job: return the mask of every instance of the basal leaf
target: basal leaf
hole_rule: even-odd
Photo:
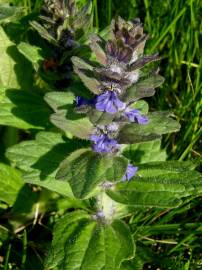
[[[138,207],[151,207],[168,208],[177,207],[181,203],[183,198],[189,196],[198,196],[202,191],[202,178],[201,174],[195,171],[191,170],[190,163],[184,162],[186,163],[174,161],[176,162],[161,162],[145,164],[140,166],[137,175],[133,179],[128,182],[119,183],[107,191],[107,193],[111,198],[120,203],[131,205]]]
[[[93,217],[82,211],[75,211],[64,216],[59,220],[54,229],[53,241],[52,242],[52,247],[46,260],[45,265],[46,269],[55,269],[56,266],[58,269],[73,270],[77,269],[84,270],[119,270],[122,261],[132,258],[134,255],[134,244],[129,229],[123,222],[116,220],[111,224],[106,224],[101,221],[94,219]]]
[[[38,185],[59,193],[66,196],[73,197],[71,189],[67,182],[57,181],[55,179],[56,172],[62,160],[72,152],[77,149],[81,147],[84,143],[78,140],[63,139],[61,135],[56,133],[48,132],[41,132],[36,135],[36,140],[26,141],[12,147],[7,150],[7,156],[12,162],[17,167],[24,171],[24,177],[23,177],[26,182]]]
[[[121,143],[135,143],[154,140],[160,138],[160,135],[164,134],[178,131],[180,128],[180,126],[178,122],[169,117],[169,113],[165,112],[155,112],[147,114],[149,121],[146,125],[140,125],[136,123],[128,124],[124,125],[120,131],[118,137],[118,141]]]
[[[34,93],[30,93],[22,90],[16,89],[8,89],[4,87],[0,87],[0,125],[6,125],[11,126],[22,129],[42,129],[51,124],[49,122],[50,110],[47,105],[39,94]]]

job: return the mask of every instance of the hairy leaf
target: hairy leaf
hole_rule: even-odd
[[[95,109],[92,109],[88,111],[89,120],[94,124],[97,125],[106,125],[112,122],[112,121],[116,116],[116,114],[111,114],[104,112],[99,111]]]
[[[56,172],[62,160],[72,152],[77,149],[81,147],[84,143],[78,140],[71,140],[62,138],[61,134],[54,133],[50,132],[41,132],[36,135],[36,140],[26,141],[14,146],[8,148],[7,153],[7,157],[19,168],[24,172],[24,179],[26,182],[39,185],[51,190],[67,196],[72,197],[73,196],[68,182],[56,181],[55,178]]]
[[[140,98],[153,96],[155,93],[154,87],[155,88],[159,86],[164,82],[164,78],[161,76],[156,74],[144,80],[140,81],[136,83],[125,91],[122,96],[121,99],[126,102],[130,102],[131,101],[140,99]]]
[[[76,56],[73,56],[71,59],[73,63],[75,68],[78,69],[84,69],[88,70],[93,71],[93,67],[90,62],[84,61],[83,59]]]
[[[96,94],[100,94],[99,87],[100,89],[100,82],[94,77],[94,73],[93,72],[89,70],[81,69],[75,67],[74,70],[75,72],[80,78],[84,84],[92,93]]]
[[[138,59],[133,63],[129,66],[129,70],[134,70],[139,69],[145,66],[145,65],[154,61],[156,61],[160,60],[160,56],[159,58],[158,54],[154,54],[154,55],[147,56],[143,56],[143,57]]]
[[[126,157],[131,160],[135,163],[145,163],[153,161],[165,161],[166,159],[166,152],[165,150],[161,150],[161,140],[155,140],[153,141],[145,142],[133,144],[126,146],[123,150],[122,154]]]
[[[148,114],[149,108],[149,106],[147,102],[143,100],[139,100],[135,102],[130,105],[130,108],[139,110],[141,113],[142,114]]]
[[[115,185],[106,192],[111,198],[120,203],[136,206],[147,207],[151,207],[168,208],[177,207],[181,203],[183,198],[189,196],[198,196],[202,191],[202,178],[201,174],[195,171],[192,171],[193,167],[189,162],[158,162],[150,163],[139,166],[138,174],[131,180],[129,182],[119,183]]]
[[[101,64],[106,65],[107,63],[107,59],[104,49],[105,51],[105,41],[99,36],[95,34],[92,34],[90,38],[90,46],[93,51],[95,54],[97,59]]]
[[[75,196],[82,199],[91,196],[96,192],[96,188],[101,184],[106,181],[117,181],[121,180],[125,173],[127,168],[128,162],[127,158],[121,157],[111,157],[103,156],[93,152],[88,149],[79,149],[66,158],[61,164],[56,176],[57,179],[67,181],[70,183],[72,190]]]
[[[75,136],[82,139],[88,139],[89,137],[92,133],[93,126],[92,124],[87,117],[78,117],[78,114],[75,113],[74,112],[72,107],[71,107],[67,116],[65,115],[67,114],[66,111],[60,111],[54,114],[52,114],[50,119],[53,124],[57,127],[61,129],[66,132],[70,133]]]
[[[119,156],[115,157],[113,157],[113,162],[111,166],[107,171],[106,174],[106,179],[109,181],[118,181],[122,180],[122,179],[126,172],[128,164],[128,160],[126,158]]]
[[[177,132],[180,128],[180,126],[178,122],[169,117],[169,113],[167,112],[154,112],[147,115],[149,120],[148,124],[144,125],[140,125],[136,123],[128,124],[124,125],[120,131],[118,137],[118,141],[121,143],[135,143],[154,140],[159,138],[161,136],[160,135],[172,132]]]
[[[46,94],[44,98],[45,100],[49,105],[55,112],[59,110],[65,109],[67,104],[73,104],[73,102],[75,98],[73,94],[74,93],[68,92],[59,92],[54,91]]]
[[[55,269],[56,266],[58,269],[75,270],[75,265],[78,269],[85,270],[90,270],[94,269],[99,270],[118,270],[122,261],[132,258],[134,255],[134,243],[132,239],[131,234],[127,226],[123,222],[116,220],[111,224],[106,224],[99,220],[93,219],[93,217],[82,211],[75,211],[64,216],[59,220],[54,229],[54,234],[52,243],[52,247],[46,260],[45,265],[47,269]]]

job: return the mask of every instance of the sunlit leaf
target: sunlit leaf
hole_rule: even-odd
[[[76,265],[80,270],[93,270],[91,269],[101,270],[105,269],[110,270],[118,270],[122,261],[134,257],[134,243],[132,239],[131,234],[126,224],[121,221],[117,220],[110,224],[106,224],[99,221],[94,220],[93,217],[82,211],[75,211],[64,216],[59,220],[54,229],[53,241],[52,242],[52,247],[46,260],[45,265],[47,269],[52,269],[56,267],[59,269],[74,270]]]
[[[73,192],[75,196],[79,198],[83,198],[91,196],[92,192],[96,191],[96,188],[104,182],[109,181],[117,181],[121,180],[126,171],[128,163],[127,159],[123,157],[115,157],[103,156],[97,153],[92,152],[90,149],[81,149],[74,152],[69,156],[61,163],[58,171],[56,177],[59,180],[68,181],[70,184]]]
[[[2,163],[0,163],[0,201],[6,202],[7,204],[11,206],[15,201],[21,188],[23,187],[24,183],[22,179],[21,173],[17,170],[16,169]]]
[[[121,143],[135,143],[154,140],[160,138],[160,135],[172,132],[177,132],[180,128],[180,126],[178,122],[169,117],[169,113],[167,112],[152,112],[147,115],[149,120],[149,121],[146,125],[142,125],[135,123],[127,124],[123,126],[119,133],[118,137],[118,141]]]
[[[188,196],[197,196],[201,194],[202,190],[202,178],[201,174],[196,171],[193,171],[192,165],[190,163],[186,163],[176,161],[171,163],[165,162],[150,163],[139,166],[139,169],[137,174],[133,179],[128,182],[124,182],[116,184],[107,191],[107,193],[111,198],[120,203],[131,205],[139,207],[151,207],[168,208],[177,207],[182,201],[182,199]]]
[[[38,185],[57,192],[62,195],[73,197],[71,189],[68,182],[56,181],[55,178],[56,172],[58,169],[59,165],[70,153],[79,148],[85,143],[78,140],[70,140],[66,138],[64,140],[61,135],[61,134],[49,132],[41,132],[37,134],[36,140],[34,140],[21,142],[21,143],[11,147],[7,151],[7,156],[12,162],[17,167],[21,169],[24,173],[23,177],[26,182]]]
[[[52,114],[50,119],[53,124],[57,127],[61,129],[66,132],[70,133],[75,136],[82,139],[88,139],[89,137],[92,133],[93,126],[92,124],[87,117],[74,118],[74,117],[73,113],[77,115],[79,114],[74,113],[73,108],[70,108],[69,113],[66,117],[67,112],[65,111],[60,111],[54,114]]]

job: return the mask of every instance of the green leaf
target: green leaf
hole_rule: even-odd
[[[8,4],[1,4],[0,2],[0,23],[5,22],[3,23],[16,19],[21,16],[23,12],[22,8],[17,7],[13,6],[11,6]]]
[[[15,202],[19,192],[23,186],[24,184],[22,180],[21,173],[17,170],[9,166],[2,163],[0,163],[0,201],[3,201],[12,206],[14,202]]]
[[[182,201],[182,199],[188,196],[198,196],[202,191],[202,177],[200,173],[191,170],[193,165],[189,163],[185,162],[186,163],[180,162],[175,161],[173,162],[161,162],[145,164],[140,166],[137,175],[133,179],[128,182],[119,183],[115,185],[107,191],[108,196],[120,203],[136,206],[147,207],[151,207],[168,208],[177,207]]]
[[[95,94],[99,94],[100,82],[96,79],[94,75],[92,63],[88,61],[88,62],[83,60],[83,59],[74,56],[74,57],[71,58],[72,61],[74,66],[74,70],[75,72],[80,78],[84,84],[91,92]]]
[[[116,114],[111,114],[104,112],[99,111],[95,109],[91,109],[90,111],[89,109],[88,115],[89,119],[93,124],[98,125],[105,125],[111,123],[112,121],[116,116]]]
[[[0,85],[9,88],[9,87],[16,88],[30,89],[31,84],[32,86],[33,79],[32,68],[30,64],[18,51],[14,43],[11,42],[4,31],[2,27],[0,27],[0,53],[1,57],[0,74]],[[25,77],[24,70],[26,70],[26,75]]]
[[[24,42],[21,42],[17,47],[20,52],[21,53],[33,64],[36,70],[39,68],[38,62],[45,60],[44,59],[42,56],[41,48],[38,47]]]
[[[166,159],[166,151],[161,149],[161,140],[155,140],[153,141],[145,142],[133,144],[126,146],[123,150],[122,154],[126,157],[131,160],[136,164],[137,163],[145,163],[155,161],[165,161]]]
[[[84,61],[82,58],[75,56],[74,55],[71,59],[73,64],[76,69],[84,69],[88,70],[93,71],[93,67],[91,62]]]
[[[97,186],[105,181],[117,181],[121,180],[126,171],[128,164],[128,160],[123,157],[111,157],[103,156],[93,152],[88,149],[79,149],[66,158],[61,164],[56,176],[57,179],[67,181],[70,183],[72,190],[75,196],[82,199],[91,196],[94,191],[97,191]]]
[[[42,129],[50,125],[49,122],[50,110],[40,95],[35,93],[30,93],[22,90],[16,89],[8,89],[4,87],[0,87],[0,125],[6,125],[11,126],[22,129]]]
[[[131,105],[130,104],[130,108],[139,110],[141,113],[142,114],[148,114],[149,108],[149,106],[147,102],[143,100],[139,100],[135,102]]]
[[[77,114],[75,113],[73,109],[74,109],[73,106],[71,106],[68,111],[68,116],[66,111],[59,111],[56,113],[51,115],[50,119],[53,124],[57,127],[61,129],[66,132],[70,133],[75,136],[82,139],[88,139],[89,137],[92,133],[93,126],[92,124],[87,117],[81,117]]]
[[[107,180],[105,174],[108,168],[112,166],[112,158],[110,157],[103,156],[93,152],[89,149],[79,149],[66,158],[61,164],[58,172],[56,178],[60,180],[64,180],[69,182],[75,197],[83,199],[90,195],[98,185]]]
[[[98,95],[99,93],[100,95],[99,87],[100,89],[100,84],[99,80],[98,80],[94,77],[94,73],[93,72],[89,70],[81,69],[74,67],[74,70],[75,72],[80,78],[86,87],[93,93]]]
[[[75,98],[74,95],[70,92],[53,92],[46,94],[45,99],[45,100],[52,108],[55,112],[55,113],[51,115],[50,119],[53,124],[64,131],[82,139],[88,139],[92,132],[93,125],[92,124],[87,117],[85,117],[82,115],[78,115],[75,111],[75,106],[73,103]]]
[[[54,229],[52,247],[46,260],[45,265],[46,269],[56,269],[54,268],[69,270],[75,270],[75,265],[77,269],[86,270],[90,270],[94,269],[99,270],[118,270],[122,261],[132,258],[134,255],[134,243],[132,239],[131,234],[127,226],[123,222],[116,220],[111,224],[107,224],[94,218],[83,211],[75,211],[64,216],[59,220]]]
[[[178,131],[180,128],[180,126],[178,122],[169,117],[169,113],[167,112],[154,112],[147,115],[149,120],[148,124],[144,125],[140,125],[136,123],[128,124],[124,125],[120,131],[118,137],[118,141],[121,143],[135,143],[154,140],[160,138],[160,135],[164,134]]]
[[[45,39],[49,42],[56,46],[57,46],[57,42],[49,33],[46,29],[37,22],[35,21],[31,21],[30,24],[39,34],[41,37]]]
[[[135,258],[134,258],[131,260],[123,262],[121,266],[120,270],[141,270],[143,269],[145,264],[149,262],[153,262],[153,258],[154,254],[148,247],[140,246],[140,244],[137,248]]]
[[[109,181],[118,181],[122,180],[122,179],[126,172],[128,164],[128,159],[125,158],[120,156],[116,156],[118,157],[113,157],[113,162],[110,168],[107,170],[106,175],[106,179]]]
[[[46,188],[59,193],[66,196],[73,197],[71,189],[68,182],[56,181],[55,178],[56,172],[62,160],[72,152],[85,144],[78,140],[70,140],[66,138],[64,140],[60,134],[49,132],[39,132],[36,137],[36,140],[26,141],[14,146],[8,148],[6,155],[14,164],[24,172],[24,180],[28,183],[35,184]]]
[[[73,94],[74,93],[68,92],[62,92],[54,91],[46,94],[44,98],[45,100],[54,111],[57,112],[59,110],[66,108],[66,105],[69,104],[73,104],[75,98]]]
[[[155,93],[154,87],[155,88],[159,86],[164,82],[164,78],[162,76],[158,75],[154,75],[144,80],[140,81],[136,83],[125,91],[121,98],[124,102],[129,102],[131,101],[140,99],[140,98],[153,96]]]

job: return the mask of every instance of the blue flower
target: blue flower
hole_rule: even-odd
[[[116,140],[112,139],[111,139],[105,134],[101,134],[103,135],[92,135],[90,136],[90,140],[94,142],[93,149],[95,152],[104,153],[108,153],[113,152],[113,151],[118,149],[119,146]]]
[[[128,166],[125,174],[122,179],[124,181],[128,180],[129,181],[136,173],[138,169],[139,168],[132,165],[133,164],[128,164]]]
[[[144,125],[148,123],[148,118],[145,116],[140,114],[139,110],[134,109],[132,110],[126,109],[124,113],[126,117],[127,117],[130,122],[138,122],[136,123]]]
[[[95,105],[97,110],[100,111],[106,112],[108,113],[112,113],[112,114],[124,109],[126,105],[125,103],[124,103],[120,100],[119,99],[116,93],[112,91],[106,91],[98,96],[97,96]]]

